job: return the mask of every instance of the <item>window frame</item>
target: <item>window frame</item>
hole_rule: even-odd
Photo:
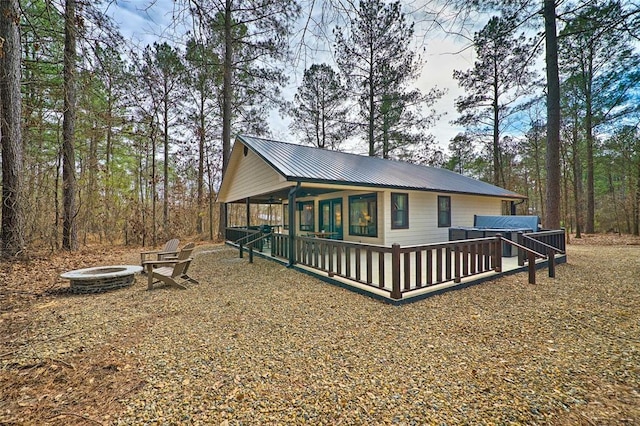
[[[438,195],[437,200],[437,223],[439,228],[447,227],[451,227],[451,196],[442,195]],[[441,200],[447,200],[447,204],[446,209],[441,209]],[[446,223],[442,221],[442,213],[446,213]]]
[[[348,229],[349,235],[354,236],[377,238],[378,236],[378,193],[370,193],[354,195],[348,197],[349,225]],[[370,222],[375,226],[371,227],[371,224],[360,225],[354,224],[353,217],[353,205],[354,201],[367,200],[367,213],[371,218],[371,201],[375,205],[375,221]],[[366,229],[368,232],[360,232],[361,229]]]
[[[409,229],[409,193],[403,193],[391,192],[391,229]],[[400,197],[404,197],[405,201],[403,210],[397,209],[397,199]],[[396,216],[398,212],[402,212],[403,216],[400,224],[396,224]]]
[[[298,224],[298,228],[300,231],[313,232],[315,229],[315,208],[314,204],[315,204],[313,200],[309,201],[302,201],[298,202],[298,215],[299,219]],[[303,219],[304,219],[305,206],[310,206],[310,224],[306,223]]]

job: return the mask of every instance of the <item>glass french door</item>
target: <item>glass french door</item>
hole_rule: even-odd
[[[320,214],[319,227],[319,231],[328,233],[328,238],[343,240],[342,199],[337,199],[325,200],[319,201]]]

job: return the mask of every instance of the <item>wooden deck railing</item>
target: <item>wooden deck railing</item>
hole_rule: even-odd
[[[391,258],[391,248],[381,246],[369,245],[319,238],[297,237],[295,245],[296,262],[303,265],[326,272],[331,277],[336,276],[351,280],[366,285],[385,289],[386,279],[386,257]]]
[[[330,277],[339,277],[386,292],[393,299],[400,299],[411,292],[450,281],[459,282],[464,278],[490,271],[500,271],[502,264],[501,241],[495,238],[487,238],[414,246],[402,247],[396,244],[390,247],[363,244],[318,238],[296,237],[294,247],[295,259],[296,263],[324,272]],[[281,234],[272,234],[271,255],[275,257],[287,258],[289,251],[289,237]]]
[[[225,230],[225,239],[234,243],[246,246],[250,243],[254,242],[254,248],[255,248],[261,251],[263,247],[263,240],[258,240],[262,235],[261,231],[257,229],[249,229],[245,227],[227,227]]]
[[[284,258],[288,258],[289,252],[289,236],[285,234],[273,233],[271,240],[271,256],[274,257]]]
[[[566,253],[566,237],[564,228],[559,230],[545,231],[528,233],[524,234],[520,233],[518,234],[517,243],[529,249],[539,253],[548,253],[548,246],[553,247],[557,253]],[[523,266],[527,257],[527,255],[524,250],[518,250],[518,265]]]
[[[396,244],[389,247],[318,238],[295,236],[292,248],[289,235],[275,233],[263,237],[270,240],[271,256],[283,259],[289,259],[289,250],[293,249],[295,263],[326,273],[328,277],[339,277],[382,292],[392,299],[398,300],[420,290],[448,282],[460,283],[464,278],[492,271],[501,272],[503,243],[512,245],[519,250],[519,264],[523,266],[525,257],[530,262],[529,275],[535,282],[535,258],[548,257],[549,253],[565,253],[564,230],[525,234],[516,244],[500,236],[403,247]],[[553,271],[554,261],[549,261],[550,277]]]

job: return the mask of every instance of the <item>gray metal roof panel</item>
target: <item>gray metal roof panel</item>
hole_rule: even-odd
[[[403,162],[334,151],[243,135],[239,135],[238,139],[263,159],[288,180],[294,180],[395,188],[484,195],[511,198],[527,198],[516,193],[479,180],[464,176],[449,170]]]

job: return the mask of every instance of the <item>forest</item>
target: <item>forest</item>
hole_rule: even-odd
[[[139,45],[126,38],[108,13],[115,3],[77,0],[1,0],[0,5],[0,91],[2,127],[2,192],[1,255],[18,257],[34,249],[75,250],[86,244],[154,245],[177,234],[216,241],[227,223],[227,206],[216,203],[216,193],[229,158],[234,135],[273,136],[274,120],[288,119],[292,142],[447,168],[492,183],[527,196],[517,213],[539,215],[548,227],[562,226],[578,239],[582,233],[640,233],[640,4],[631,0],[584,1],[524,0],[394,2],[363,0],[359,2],[290,0],[173,0],[170,23],[158,32],[157,42]],[[444,89],[417,83],[437,64],[425,61],[425,51],[444,37],[457,38],[474,59],[469,68],[455,70],[451,78],[465,93],[455,100],[455,117],[436,108]],[[429,132],[440,121],[464,129],[449,141],[438,140]],[[130,2],[141,14],[167,2],[159,0]]]

